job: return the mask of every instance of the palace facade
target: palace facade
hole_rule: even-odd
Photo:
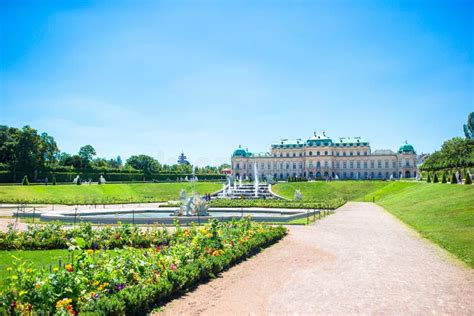
[[[315,133],[312,137],[305,140],[299,139],[283,139],[278,143],[271,144],[271,152],[253,153],[240,147],[233,152],[231,160],[232,168],[232,174],[237,177],[254,179],[256,168],[259,178],[270,177],[277,179],[286,179],[290,177],[302,177],[310,179],[387,179],[412,178],[416,177],[418,171],[416,162],[417,156],[413,146],[405,142],[397,152],[390,150],[376,150],[372,152],[368,142],[359,137],[340,138],[332,139],[324,133],[319,135]]]

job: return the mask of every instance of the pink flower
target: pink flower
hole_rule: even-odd
[[[171,263],[170,268],[173,272],[174,271],[178,268],[172,263]]]

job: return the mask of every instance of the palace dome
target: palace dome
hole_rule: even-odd
[[[406,142],[399,148],[398,153],[410,153],[414,154],[415,152],[414,147]]]
[[[239,146],[240,147],[233,151],[233,156],[241,157],[245,157],[250,156],[250,153],[246,150],[242,148],[241,148],[240,144]]]

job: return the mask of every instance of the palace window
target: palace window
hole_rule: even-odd
[[[328,154],[328,152],[326,150],[325,153],[326,157]]]
[[[367,152],[364,152],[364,156],[367,156]]]
[[[309,156],[312,156],[312,151],[310,151],[309,154]]]
[[[289,169],[290,167],[289,163],[286,164],[286,169]]]
[[[296,169],[296,163],[293,163],[293,169]]]
[[[261,169],[264,169],[264,163],[261,163]]]
[[[289,153],[286,153],[286,157],[289,157],[290,156]]]
[[[343,156],[346,156],[346,152],[343,152]]]
[[[346,172],[343,172],[343,178],[346,178]]]
[[[324,161],[326,162],[324,163],[326,168],[328,167],[328,161]]]
[[[374,161],[371,161],[371,168],[374,168]]]
[[[396,168],[396,161],[393,161],[392,164],[392,168]]]
[[[389,162],[387,161],[385,161],[385,168],[389,168]]]
[[[381,160],[378,160],[378,168],[381,168],[382,166],[382,164]]]
[[[320,152],[318,150],[317,152],[317,156],[320,156]]]
[[[284,154],[280,153],[280,157],[283,157],[283,155]]]
[[[240,164],[238,162],[236,165],[236,169],[240,169]]]
[[[339,156],[339,152],[336,152],[336,156]]]
[[[336,168],[339,168],[340,166],[340,164],[338,160],[336,163]]]
[[[353,156],[353,152],[350,152],[350,156]]]
[[[357,168],[360,168],[360,161],[357,161]]]
[[[346,161],[343,161],[343,167],[344,169],[347,168],[347,164]],[[345,177],[345,176],[344,175],[344,177]]]
[[[300,151],[299,156],[302,157],[302,153]]]
[[[364,161],[364,167],[366,170],[367,166],[367,161]]]
[[[360,152],[357,152],[357,156],[360,156]]]
[[[321,165],[319,161],[318,160],[317,165],[317,166],[315,167],[320,168]]]
[[[353,166],[354,168],[353,161],[350,161],[350,167],[352,170]]]
[[[382,178],[382,173],[380,172],[378,172],[378,178]]]

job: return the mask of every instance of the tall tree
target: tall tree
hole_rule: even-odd
[[[82,159],[83,163],[82,162],[83,167],[88,167],[90,164],[93,158],[96,154],[96,152],[94,148],[90,145],[86,145],[81,147],[78,153],[79,157]]]
[[[127,159],[126,164],[137,170],[140,170],[144,172],[150,173],[154,173],[159,171],[161,166],[160,165],[158,161],[152,157],[147,155],[142,154],[140,155],[134,155]]]

